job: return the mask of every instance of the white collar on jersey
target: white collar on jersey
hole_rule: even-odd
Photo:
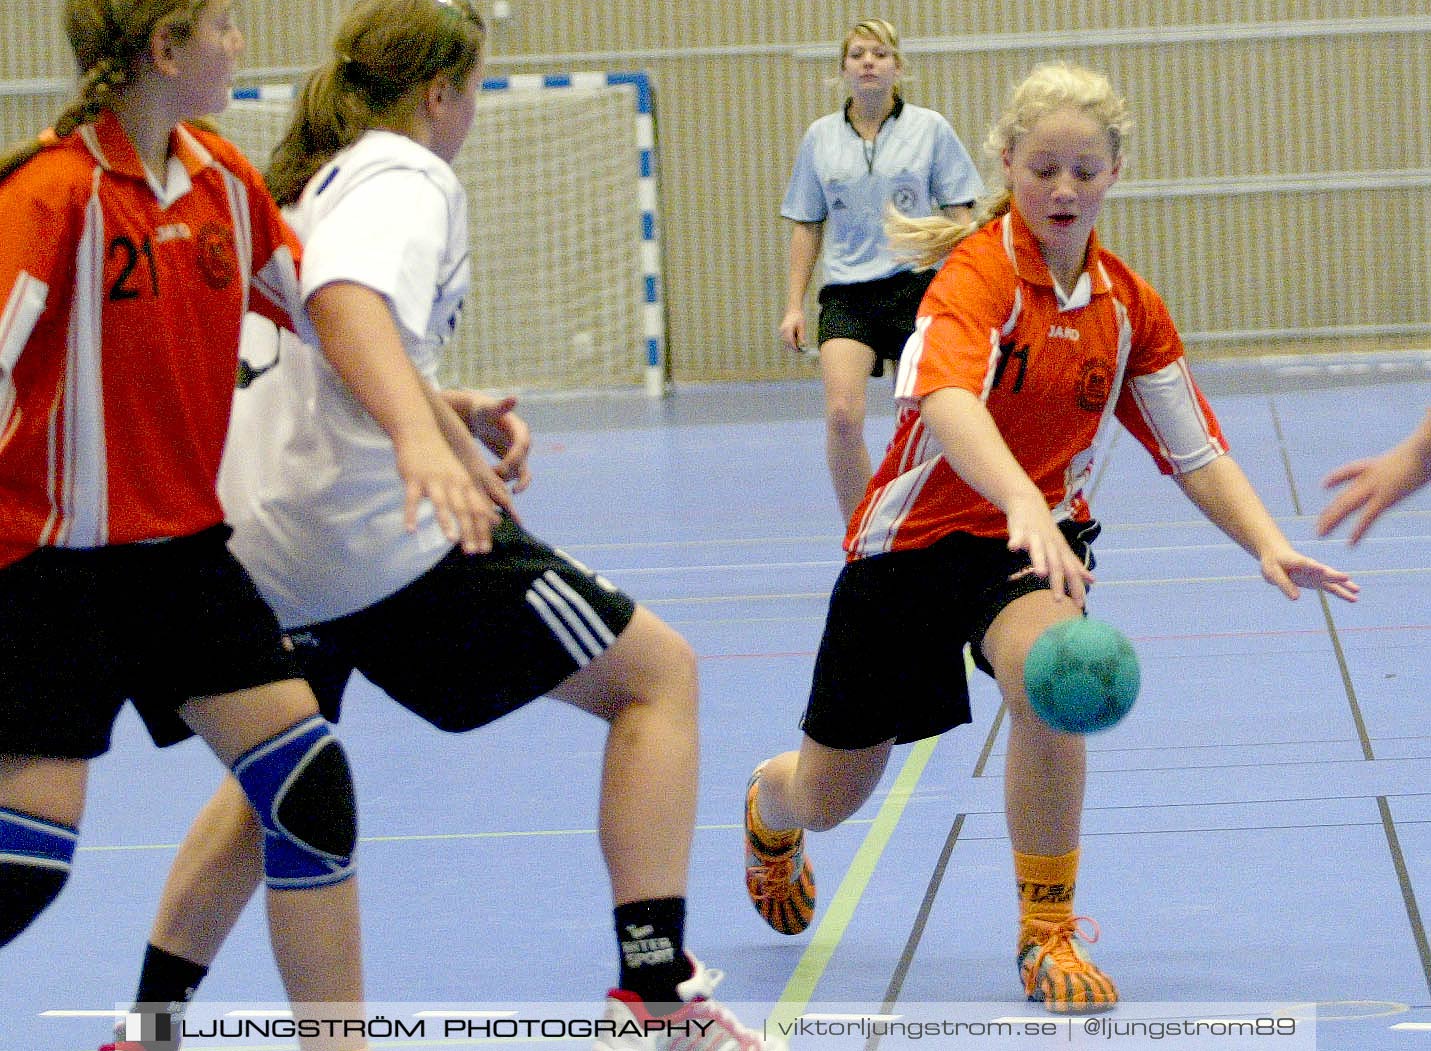
[[[1050,273],[1059,306],[1060,311],[1077,309],[1088,305],[1091,300],[1091,279],[1086,269],[1080,276],[1071,293],[1065,293],[1057,278]]]

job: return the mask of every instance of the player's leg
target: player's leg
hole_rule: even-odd
[[[237,776],[251,804],[266,812],[265,875],[268,880],[269,929],[289,998],[305,1002],[357,1002],[362,1000],[362,973],[358,934],[358,889],[350,865],[357,832],[348,764],[303,679],[292,679],[186,703],[179,714]]]
[[[941,585],[941,560],[924,552],[900,552],[846,564],[833,587],[801,728],[805,735],[799,750],[778,754],[756,768],[748,784],[744,811],[747,891],[758,913],[778,932],[791,935],[804,931],[813,918],[816,893],[814,876],[805,853],[805,831],[832,829],[866,802],[884,773],[894,745],[938,734],[969,719],[965,671],[955,628],[948,623],[950,589]]]
[[[992,666],[1010,717],[1005,790],[1006,812],[1013,849],[1026,853],[1049,855],[1064,854],[1078,847],[1084,787],[1085,751],[1083,737],[1055,732],[1032,711],[1023,685],[1024,661],[1035,640],[1048,626],[1081,613],[1068,599],[1056,603],[1047,588],[1016,598],[994,620],[982,642],[983,655]]]
[[[292,679],[187,702],[179,713],[232,771],[264,827],[264,868],[270,939],[287,994],[303,1017],[323,1016],[327,1004],[341,1017],[343,1005],[360,1012],[363,996],[357,881],[353,876],[352,856],[356,843],[356,819],[350,774],[344,753],[319,713],[311,691],[303,680]],[[366,1047],[361,1038],[339,1038],[302,1042],[303,1048],[345,1049]]]
[[[239,917],[263,881],[263,833],[258,818],[237,780],[228,775],[202,808],[181,843],[162,892],[141,971],[136,1003],[169,1003],[171,1011],[179,1010],[191,999]]]
[[[996,616],[982,640],[982,654],[993,669],[1007,707],[1010,722],[1005,770],[1005,807],[1020,905],[1017,958],[1027,995],[1059,1013],[1111,1010],[1118,998],[1115,984],[1090,961],[1076,939],[1097,940],[1097,927],[1089,921],[1080,928],[1074,905],[1086,771],[1086,749],[1082,736],[1059,733],[1044,724],[1030,708],[1023,680],[1024,662],[1033,643],[1050,625],[1081,614],[1067,599],[1057,602],[1045,587],[1017,597]]]
[[[77,837],[77,829],[84,805],[88,766],[84,760],[43,758],[10,754],[0,756],[0,948],[27,929],[60,892],[69,875]]]
[[[783,752],[765,761],[756,772],[759,785],[756,815],[763,827],[770,829],[803,829],[817,832],[833,829],[858,810],[869,799],[885,770],[893,745],[893,739],[865,748],[839,749],[825,746],[805,735],[798,751]]]
[[[238,781],[230,775],[223,778],[214,795],[202,808],[182,842],[165,883],[142,961],[135,996],[135,1007],[164,1011],[174,1018],[181,1018],[221,947],[264,878],[263,832],[258,818]],[[341,654],[320,644],[316,631],[304,632],[295,651],[303,672],[314,691],[324,717],[335,724],[340,714],[342,697],[351,669]],[[166,714],[142,707],[140,713],[157,739],[166,739]]]
[[[414,582],[368,608],[320,627],[323,646],[340,650],[367,679],[399,703],[441,730],[463,732],[480,727],[544,694],[552,694],[605,720],[610,725],[602,782],[600,838],[618,908],[617,927],[643,931],[625,969],[641,971],[634,984],[677,1002],[676,987],[691,974],[682,952],[684,896],[694,820],[697,753],[695,657],[681,637],[602,578],[505,519],[493,533],[493,552],[478,558],[452,552]]]
[[[894,744],[893,738],[868,747],[847,749],[826,747],[806,734],[799,750],[780,753],[757,766],[747,783],[744,813],[745,851],[745,876],[748,895],[762,918],[777,932],[792,935],[804,931],[813,919],[817,894],[813,868],[805,853],[805,830],[820,831],[834,828],[866,802],[881,778]]]
[[[872,464],[864,433],[866,412],[866,387],[875,359],[874,351],[865,344],[849,338],[831,338],[820,343],[820,358],[825,400],[827,462],[842,520],[847,522],[863,497],[872,474]]]
[[[270,936],[279,970],[299,1018],[361,1010],[362,982],[356,881],[352,879],[356,821],[351,777],[343,747],[336,741],[278,628],[278,624],[245,571],[226,547],[227,530],[216,529],[162,544],[141,546],[126,556],[124,574],[115,587],[115,619],[124,636],[128,692],[159,744],[169,743],[190,731],[199,734],[237,779],[264,826],[264,863]],[[304,1049],[365,1047],[361,1039],[303,1041]],[[159,736],[153,714],[166,708],[179,730]],[[122,616],[138,594],[146,597],[146,617]],[[358,1005],[348,1011],[312,1005]]]
[[[338,647],[367,679],[413,713],[446,732],[463,732],[480,727],[544,694],[553,694],[611,724],[601,799],[601,842],[612,874],[623,977],[655,1001],[685,1012],[700,1011],[730,1032],[738,1023],[709,998],[716,976],[683,952],[686,873],[693,829],[696,770],[696,679],[694,655],[679,635],[598,576],[505,519],[493,533],[493,552],[477,558],[453,552],[421,577],[369,608],[322,627],[324,644]],[[642,994],[631,993],[638,1003],[620,1007],[627,1012],[645,1010]]]
[[[638,606],[628,625],[605,651],[552,690],[551,695],[609,722],[600,805],[600,839],[611,878],[616,929],[621,954],[619,984],[608,996],[607,1015],[620,1034],[597,1041],[597,1051],[623,1051],[649,1045],[623,1033],[631,1022],[642,1023],[659,1016],[700,1026],[720,1045],[772,1051],[778,1046],[746,1028],[712,996],[721,973],[707,968],[684,947],[687,873],[694,826],[698,755],[696,659],[687,641],[648,610]]]
[[[600,717],[609,724],[603,764],[599,822],[602,851],[610,873],[613,894],[618,905],[648,899],[684,897],[695,814],[698,753],[696,659],[687,641],[644,607],[637,607],[632,620],[606,651],[553,689],[550,695]]]

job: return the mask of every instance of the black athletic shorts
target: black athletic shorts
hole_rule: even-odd
[[[228,526],[218,526],[186,538],[88,549],[43,548],[0,571],[0,753],[82,759],[98,757],[109,748],[113,723],[126,698],[139,710],[157,744],[168,745],[193,735],[174,712],[190,698],[223,694],[300,676],[275,617],[227,546]]]
[[[893,739],[901,744],[937,735],[971,720],[963,647],[969,643],[976,666],[988,674],[994,674],[981,652],[982,638],[999,613],[1018,597],[1049,587],[1046,580],[1031,573],[1015,576],[1030,565],[1026,553],[1008,551],[1007,540],[954,533],[925,548],[873,556],[846,563],[834,586],[814,672],[811,693],[800,727],[816,742],[834,749],[860,749]],[[1091,546],[1101,529],[1096,521],[1060,524],[1071,547],[1090,569],[1095,566]]]
[[[328,720],[338,721],[344,687],[354,669],[406,708],[441,730],[457,733],[485,725],[550,691],[605,651],[627,627],[635,612],[635,602],[600,576],[532,536],[506,516],[493,532],[493,550],[487,555],[468,555],[456,548],[423,576],[391,595],[353,614],[289,632],[301,666]]]
[[[914,331],[917,312],[925,292],[937,271],[933,268],[921,271],[903,271],[878,280],[848,284],[828,284],[821,288],[818,297],[821,307],[817,327],[817,341],[819,345],[836,338],[850,339],[869,347],[876,353],[871,376],[883,376],[885,360],[897,365],[906,341]]]

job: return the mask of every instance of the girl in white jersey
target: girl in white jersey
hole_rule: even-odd
[[[924,299],[895,384],[901,414],[892,443],[846,533],[847,562],[833,590],[798,749],[771,757],[750,778],[746,799],[747,885],[754,905],[775,929],[794,934],[810,923],[816,896],[803,831],[837,826],[870,798],[895,745],[931,736],[971,720],[962,648],[968,643],[976,666],[997,680],[1010,717],[1005,779],[1005,806],[1019,906],[1014,958],[1025,994],[1055,1012],[1108,1011],[1119,1001],[1117,987],[1078,943],[1097,939],[1097,925],[1073,912],[1086,762],[1083,738],[1056,732],[1032,713],[1022,674],[1028,651],[1046,629],[1083,613],[1098,528],[1085,499],[1094,456],[1115,419],[1131,432],[1206,516],[1260,562],[1263,577],[1291,599],[1310,586],[1351,602],[1359,589],[1346,575],[1295,551],[1231,457],[1214,415],[1191,379],[1176,330],[1157,292],[1100,243],[1093,229],[1106,193],[1119,176],[1128,125],[1125,105],[1104,76],[1058,63],[1037,68],[1017,89],[986,144],[1002,166],[1006,187],[980,204],[974,222],[964,226],[937,218],[891,220],[891,237],[922,266],[943,262]]]
[[[681,636],[606,582],[529,535],[509,516],[494,530],[492,552],[470,557],[425,521],[412,533],[402,526],[403,484],[393,465],[392,444],[316,350],[254,322],[245,340],[248,387],[239,390],[223,475],[225,506],[235,529],[233,548],[278,610],[327,716],[336,721],[348,674],[355,668],[404,706],[444,731],[469,731],[548,693],[608,722],[599,836],[610,875],[621,964],[598,1048],[664,1049],[669,1022],[691,1022],[709,1033],[711,1051],[758,1051],[770,1047],[710,997],[720,974],[705,967],[683,947],[687,867],[694,820],[697,754],[695,657]],[[482,22],[470,0],[363,0],[340,26],[331,60],[310,78],[268,174],[270,187],[304,241],[303,289],[311,310],[324,292],[341,292],[343,302],[325,320],[377,369],[416,375],[446,413],[454,446],[478,456],[469,426],[482,428],[519,483],[524,476],[525,430],[502,403],[468,392],[436,392],[436,370],[469,282],[466,199],[450,165],[468,131],[481,78]],[[253,890],[260,829],[242,795],[226,782],[202,813],[180,851],[164,894],[141,979],[141,997],[181,1003],[191,994]]]
[[[905,340],[913,330],[914,311],[933,274],[916,272],[890,252],[882,224],[887,207],[919,217],[938,212],[964,221],[983,186],[970,157],[946,119],[938,112],[906,103],[898,85],[904,69],[896,28],[881,18],[862,20],[849,29],[841,46],[840,74],[850,92],[843,109],[816,120],[804,134],[780,213],[792,222],[785,312],[778,332],[783,343],[797,351],[807,342],[804,301],[821,254],[825,270],[817,338],[826,397],[827,459],[842,520],[847,521],[871,476],[871,463],[864,436],[866,378],[883,374],[885,361],[897,362]]]

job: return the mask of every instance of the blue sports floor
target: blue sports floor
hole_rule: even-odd
[[[1431,1051],[1431,657],[1431,491],[1422,491],[1387,516],[1357,549],[1311,535],[1326,470],[1399,441],[1431,403],[1431,351],[1341,360],[1286,358],[1211,364],[1197,370],[1242,465],[1297,545],[1356,576],[1364,591],[1354,607],[1309,593],[1293,604],[1260,580],[1255,564],[1210,526],[1121,431],[1098,477],[1093,510],[1105,525],[1091,610],[1125,629],[1142,658],[1144,693],[1124,724],[1092,739],[1078,908],[1102,926],[1095,957],[1119,984],[1131,1019],[1142,1005],[1256,1004],[1316,1004],[1315,1038],[1089,1039],[1079,1026],[1039,1040],[797,1036],[794,1048],[1137,1047]],[[975,677],[975,725],[897,751],[878,793],[851,822],[809,841],[821,892],[816,927],[793,939],[771,933],[746,902],[741,873],[740,803],[751,766],[794,745],[829,588],[839,568],[839,527],[824,463],[820,389],[816,382],[685,388],[658,404],[633,394],[532,402],[520,407],[535,430],[534,485],[519,501],[527,527],[605,574],[683,632],[701,655],[703,766],[690,895],[689,947],[728,975],[719,993],[751,1021],[756,1003],[789,1018],[857,1012],[895,1018],[938,1015],[937,1005],[982,1005],[983,1018],[1048,1019],[1022,1000],[1012,956],[1015,904],[1001,798],[1005,723],[992,682]],[[607,887],[594,830],[601,724],[547,700],[463,738],[440,735],[358,682],[340,726],[358,776],[368,986],[373,1003],[598,1005],[616,969]],[[217,764],[194,742],[158,753],[126,712],[111,753],[95,763],[75,873],[62,899],[0,957],[0,1051],[86,1051],[107,1034],[108,1020],[52,1013],[110,1009],[127,1002],[159,890],[182,830],[217,781]],[[201,991],[204,1002],[282,1002],[259,908],[249,910]],[[392,1047],[586,1047],[579,1040],[394,1039]],[[870,438],[881,446],[893,424],[886,382],[871,382]],[[283,1041],[193,1039],[187,1048],[284,1048]]]

